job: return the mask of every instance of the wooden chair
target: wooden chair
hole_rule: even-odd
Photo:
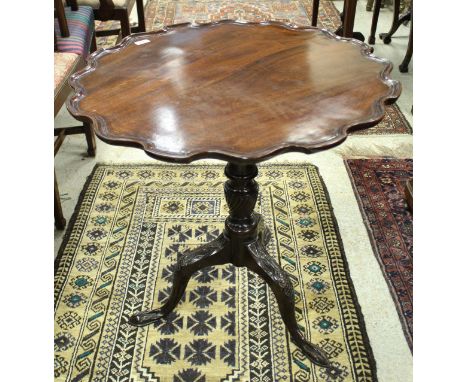
[[[342,24],[335,32],[337,35],[345,37],[351,37],[363,41],[365,39],[362,33],[353,31],[354,27],[355,16],[357,4],[357,0],[344,0],[343,12],[340,15],[341,20]],[[311,26],[317,26],[320,0],[314,0],[312,5]]]
[[[401,0],[394,0],[393,19],[392,25],[389,32],[385,33],[380,33],[379,36],[385,44],[390,44],[392,36],[398,29],[402,24],[410,20],[412,16],[412,3],[409,10],[401,15],[400,16]],[[380,13],[380,10],[382,7],[383,0],[375,0],[370,34],[368,40],[369,44],[375,44],[375,38],[376,30]]]
[[[373,8],[374,0],[367,0],[366,9],[366,11],[371,12]],[[388,3],[392,1],[393,0],[383,0],[381,6],[379,7],[384,8],[386,3],[388,4]]]
[[[89,53],[96,50],[96,38],[94,26],[94,17],[92,8],[86,6],[78,7],[75,0],[71,1],[75,6],[64,7],[62,0],[54,0],[55,12],[54,30],[56,42],[55,47],[55,51],[61,52],[74,53],[83,56],[85,59]]]
[[[119,35],[120,31],[123,37],[136,32],[145,32],[145,20],[143,0],[78,0],[78,5],[90,6],[93,10],[95,20],[104,21],[109,21],[114,20],[120,22],[120,29],[105,30],[97,32],[97,36]],[[135,3],[136,2],[138,21],[138,26],[131,28],[130,25],[129,17]],[[67,4],[69,5],[74,1],[66,0]]]
[[[404,22],[411,22],[410,32],[407,50],[405,57],[399,67],[400,73],[407,73],[409,63],[411,60],[413,52],[413,4],[411,0],[408,10],[400,16],[400,10],[401,0],[394,0],[393,22],[389,32],[385,33],[380,33],[379,37],[383,40],[384,44],[390,44],[393,35]],[[375,1],[370,34],[367,42],[372,45],[375,44],[375,35],[381,8],[382,0],[375,0]]]
[[[63,6],[62,0],[54,0],[56,18],[54,21],[55,25],[54,42],[54,117],[56,116],[65,102],[71,90],[68,84],[68,79],[71,74],[83,67],[90,50],[94,51],[96,47],[93,10],[89,7],[73,7],[77,10],[72,10],[72,8]],[[81,134],[85,134],[88,146],[88,154],[95,157],[95,139],[93,131],[89,125],[85,124],[79,126],[60,128],[55,128],[54,135],[57,137],[54,143],[54,156],[56,155],[66,135],[83,133]],[[60,200],[60,196],[54,169],[54,210],[55,224],[57,229],[64,229],[66,221],[63,215]]]
[[[409,39],[407,49],[407,51],[404,58],[402,62],[399,66],[399,71],[402,73],[407,73],[409,64],[412,58],[413,52],[413,25],[412,8],[411,10],[411,23]]]

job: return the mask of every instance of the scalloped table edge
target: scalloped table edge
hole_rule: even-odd
[[[87,57],[87,64],[84,68],[70,76],[69,83],[75,93],[67,102],[67,109],[76,119],[92,125],[97,136],[106,143],[123,146],[141,148],[151,157],[167,162],[188,163],[200,159],[217,159],[240,163],[258,163],[277,155],[289,152],[300,152],[308,154],[330,148],[343,142],[347,137],[349,131],[373,127],[383,119],[385,112],[385,105],[389,105],[395,102],[401,94],[401,83],[389,77],[394,65],[388,60],[374,55],[372,47],[365,43],[355,39],[341,37],[328,30],[310,26],[299,26],[295,24],[272,21],[267,21],[259,23],[235,20],[222,20],[215,22],[199,24],[190,22],[167,26],[157,31],[137,33],[127,36],[118,44],[113,47],[96,51]],[[79,107],[79,103],[87,95],[79,79],[95,70],[98,65],[98,59],[102,56],[118,52],[136,41],[143,39],[149,35],[165,34],[183,27],[194,28],[207,28],[217,26],[221,24],[271,26],[296,31],[308,31],[317,30],[321,32],[327,37],[338,41],[347,42],[360,47],[361,55],[368,59],[383,65],[383,69],[380,73],[380,80],[389,87],[388,93],[373,103],[372,108],[372,113],[368,118],[364,118],[341,127],[334,136],[323,141],[316,142],[312,145],[303,145],[299,146],[295,143],[285,143],[273,149],[260,150],[250,157],[242,157],[226,150],[220,151],[187,152],[177,155],[157,149],[147,142],[141,140],[137,137],[122,138],[109,132],[105,120],[99,116],[84,112]]]

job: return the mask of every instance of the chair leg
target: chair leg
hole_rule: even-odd
[[[90,51],[90,53],[92,53],[97,50],[96,33],[97,32],[93,32],[93,34],[91,38]]]
[[[399,66],[399,71],[402,73],[407,73],[408,71],[408,66],[411,60],[413,53],[413,20],[411,20],[411,26],[407,51],[403,61]]]
[[[61,230],[65,229],[66,221],[64,217],[61,205],[60,196],[57,183],[55,171],[54,169],[54,216],[56,229]]]
[[[375,36],[381,7],[382,1],[383,0],[375,0],[374,10],[373,12],[371,28],[370,34],[368,39],[368,43],[372,45],[375,44]]]
[[[144,32],[146,31],[145,22],[145,17],[143,0],[138,0],[136,1],[138,20],[138,31],[140,32]]]
[[[355,37],[353,35],[355,16],[357,4],[357,0],[345,0],[344,3],[344,8],[343,31],[343,37],[347,37],[351,38]]]
[[[85,134],[88,147],[87,151],[89,156],[94,157],[96,154],[96,150],[95,135],[92,129],[90,124],[86,122],[87,123],[83,123],[84,132]]]
[[[393,17],[392,25],[388,33],[380,33],[379,36],[383,41],[385,45],[391,43],[391,39],[392,35],[396,32],[400,25],[399,19],[400,5],[400,1],[402,0],[394,0],[394,4]]]
[[[317,26],[318,21],[319,5],[319,0],[314,0],[313,3],[311,19],[311,25],[313,26]]]
[[[122,38],[123,38],[131,34],[130,24],[128,11],[126,9],[121,13],[120,20],[121,26],[121,30]]]

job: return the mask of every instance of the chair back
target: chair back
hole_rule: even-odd
[[[60,31],[62,37],[69,37],[70,35],[66,18],[65,13],[64,5],[62,0],[54,0],[55,16],[57,17]]]

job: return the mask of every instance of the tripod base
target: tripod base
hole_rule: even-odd
[[[230,215],[227,219],[224,232],[213,241],[181,255],[174,270],[172,291],[166,303],[158,309],[150,311],[138,313],[131,317],[129,323],[135,326],[143,326],[153,323],[167,315],[174,309],[179,302],[186,288],[191,276],[197,271],[206,267],[231,263],[238,267],[246,267],[263,278],[275,295],[282,318],[291,336],[292,340],[313,363],[319,366],[330,368],[330,362],[319,348],[307,341],[299,330],[295,315],[294,290],[288,275],[268,253],[266,247],[271,235],[261,216],[253,212],[258,193],[258,186],[254,179],[257,174],[257,169],[255,165],[242,165],[229,164],[226,168],[226,174],[229,179],[225,185],[225,194],[230,210]]]

